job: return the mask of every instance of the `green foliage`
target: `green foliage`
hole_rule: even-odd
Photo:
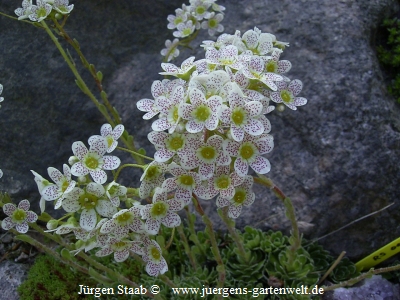
[[[258,288],[260,293],[257,299],[310,299],[309,295],[287,295],[283,296],[262,294],[262,290],[270,286],[277,287],[289,287],[296,288],[302,285],[310,288],[314,286],[334,261],[331,255],[318,244],[305,244],[296,251],[295,256],[291,252],[291,246],[289,238],[280,232],[270,231],[266,232],[250,227],[245,227],[244,231],[238,233],[243,243],[248,260],[239,255],[236,245],[229,235],[217,235],[217,240],[226,270],[226,276],[225,287],[244,288]],[[202,296],[202,287],[216,287],[218,279],[217,264],[211,251],[211,245],[207,233],[199,231],[195,236],[191,235],[188,228],[184,227],[184,233],[188,238],[191,253],[197,262],[196,268],[193,267],[184,250],[184,243],[175,230],[167,228],[162,228],[162,234],[157,238],[157,242],[164,248],[169,248],[162,252],[169,266],[169,271],[165,274],[177,287],[188,288],[199,288],[199,293],[184,296],[173,295],[171,289],[158,277],[151,277],[146,274],[142,262],[132,258],[120,263],[116,263],[112,255],[99,259],[103,264],[135,282],[147,288],[155,284],[160,287],[160,298],[165,299],[216,299],[211,295]],[[29,272],[28,279],[19,289],[21,300],[40,299],[77,299],[80,284],[92,287],[113,287],[116,292],[119,282],[111,276],[107,276],[115,282],[110,284],[96,282],[91,276],[77,273],[50,257],[44,256],[39,258]],[[353,263],[345,258],[332,273],[331,280],[336,282],[345,280],[358,275]],[[145,296],[135,295],[116,295],[103,295],[101,299],[149,299]],[[252,292],[246,294],[230,295],[228,299],[254,299]],[[94,275],[100,277],[105,274],[97,270],[91,270]]]
[[[77,294],[79,285],[82,284],[96,286],[96,282],[85,275],[76,271],[72,270],[52,257],[43,255],[37,258],[34,264],[29,271],[27,280],[21,284],[18,288],[21,300],[59,300],[90,299],[89,297],[81,297]]]
[[[330,279],[336,283],[347,280],[351,278],[356,277],[360,275],[360,272],[358,272],[355,266],[348,258],[343,258],[337,266],[332,272],[330,276]]]
[[[382,65],[386,67],[391,81],[388,87],[388,91],[395,97],[400,104],[400,20],[395,18],[393,19],[385,19],[382,24],[383,29],[380,43],[377,47],[377,51],[379,60]]]

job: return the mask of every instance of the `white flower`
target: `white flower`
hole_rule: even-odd
[[[31,169],[32,174],[36,177],[34,179],[38,187],[38,190],[41,196],[41,198],[39,204],[42,213],[45,209],[45,200],[42,194],[43,189],[47,186],[52,185],[54,185],[40,175],[36,172],[32,170]]]
[[[208,9],[211,5],[211,3],[207,1],[197,0],[195,1],[191,1],[192,13],[196,19],[200,21],[204,19],[208,19],[209,18],[211,13],[208,10]]]
[[[196,144],[190,145],[190,148],[182,152],[181,161],[181,166],[184,168],[189,170],[194,168],[199,167],[198,172],[202,180],[211,178],[214,174],[215,166],[225,165],[229,165],[231,161],[231,158],[228,153],[224,150],[222,146],[224,141],[222,137],[217,135],[209,137],[206,143]]]
[[[167,26],[168,29],[175,29],[180,24],[186,22],[186,21],[188,17],[188,12],[179,8],[175,10],[176,14],[176,16],[172,15],[168,15],[167,19],[169,22],[169,24]]]
[[[181,157],[183,151],[190,145],[194,142],[199,141],[199,136],[197,135],[186,133],[179,133],[175,132],[171,134],[164,132],[159,132],[153,131],[148,134],[148,138],[151,143],[155,146],[157,150],[154,155],[154,159],[158,162],[165,162],[172,158],[176,154]]]
[[[175,177],[166,179],[163,183],[162,187],[167,193],[176,190],[175,195],[175,199],[182,201],[186,206],[190,203],[192,196],[192,192],[195,188],[201,184],[201,179],[199,174],[184,169],[180,166],[173,162],[169,166],[169,172]]]
[[[116,239],[118,238],[111,237],[108,242],[108,245],[103,248],[95,253],[96,256],[101,257],[109,255],[114,252],[114,258],[116,262],[122,262],[126,260],[129,256],[129,250],[137,254],[141,255],[143,254],[143,250],[141,246],[139,241],[131,241],[126,239],[122,240]]]
[[[107,152],[107,153],[111,153],[117,146],[118,144],[117,140],[120,138],[124,131],[124,126],[121,124],[117,125],[113,130],[110,124],[103,124],[100,130],[101,136],[106,139],[108,147]],[[96,135],[95,136],[91,136],[88,141],[89,145],[93,145],[91,144],[96,141],[96,139],[100,136]]]
[[[189,79],[191,72],[192,71],[193,71],[195,66],[194,62],[195,58],[196,57],[192,56],[183,61],[180,68],[173,64],[169,63],[162,63],[161,66],[165,72],[161,72],[158,74],[163,75],[170,75],[175,76],[179,78],[185,79]]]
[[[267,174],[270,170],[270,165],[269,161],[264,157],[260,155],[267,153],[273,150],[273,137],[268,134],[263,134],[259,136],[252,136],[246,133],[245,134],[242,142],[238,142],[231,140],[225,140],[223,145],[228,154],[233,157],[237,157],[235,161],[234,166],[235,170],[239,176],[246,176],[248,172],[249,165],[256,172],[260,174]]]
[[[3,220],[1,225],[4,230],[8,230],[16,226],[16,230],[21,233],[25,233],[28,231],[29,227],[28,223],[36,222],[38,218],[37,214],[29,210],[30,204],[28,200],[22,200],[18,205],[18,209],[15,204],[9,203],[4,204],[3,209],[4,213],[8,216]]]
[[[179,40],[178,39],[174,39],[171,43],[171,40],[167,39],[165,42],[165,44],[166,48],[162,49],[160,53],[161,53],[161,55],[165,57],[168,55],[167,60],[168,62],[177,57],[177,55],[178,57],[180,52],[179,50],[176,46],[179,42]],[[174,47],[175,47],[173,51],[170,50]]]
[[[155,100],[156,99],[160,97],[164,97],[168,98],[176,87],[184,84],[184,81],[180,79],[172,80],[173,81],[167,80],[160,81],[158,80],[154,81],[151,87],[151,92]],[[160,112],[160,108],[159,108],[154,100],[145,98],[138,101],[137,104],[137,108],[141,111],[147,112],[143,117],[143,119],[147,120],[152,118]]]
[[[281,81],[284,79],[280,75],[273,73],[265,72],[265,61],[261,57],[257,56],[252,56],[248,63],[243,65],[242,71],[245,76],[250,79],[258,80],[268,86],[271,90],[276,91],[277,87],[275,83],[277,81]]]
[[[205,18],[209,20],[204,21],[201,23],[201,27],[204,29],[208,29],[208,32],[210,36],[214,36],[217,32],[223,32],[224,30],[224,26],[219,23],[223,20],[223,14],[220,13],[216,14],[214,13],[216,12],[213,12],[206,17]]]
[[[218,207],[222,207],[229,206],[228,213],[229,218],[237,218],[240,214],[243,206],[249,206],[254,202],[255,198],[255,194],[252,192],[253,178],[252,176],[246,176],[243,183],[235,188],[235,192],[234,196],[230,199],[222,198],[221,196],[217,198],[216,203]]]
[[[172,93],[172,95],[168,98],[162,96],[158,97],[155,101],[157,107],[159,107],[161,114],[159,119],[153,122],[152,127],[153,131],[163,131],[168,129],[168,132],[172,134],[175,130],[180,120],[179,112],[179,108],[184,101],[184,88],[181,86],[177,86]]]
[[[140,179],[141,183],[142,182],[139,188],[139,194],[140,198],[144,199],[150,196],[152,189],[158,186],[161,186],[164,180],[164,175],[167,170],[167,165],[160,163],[156,161],[154,161],[148,165]]]
[[[295,97],[301,92],[303,84],[300,80],[297,79],[292,81],[288,84],[287,82],[283,82],[278,85],[278,92],[272,92],[270,96],[271,100],[277,103],[283,103],[288,107],[293,110],[297,110],[297,106],[301,106],[307,104],[307,99],[302,97]]]
[[[266,33],[262,33],[257,30],[248,30],[243,34],[242,39],[245,44],[247,49],[252,51],[253,54],[258,55],[265,55],[271,51],[273,47],[272,40],[271,36],[270,35]]]
[[[62,200],[64,199],[65,195],[72,191],[75,186],[76,182],[71,179],[71,174],[69,166],[64,163],[63,168],[64,175],[58,170],[52,167],[48,167],[48,173],[50,177],[55,183],[56,185],[51,184],[43,188],[41,194],[46,201],[58,200],[55,205],[55,209],[61,208]]]
[[[168,271],[168,266],[165,260],[162,255],[162,251],[160,247],[157,242],[146,237],[143,240],[145,248],[142,258],[146,263],[146,272],[151,276],[156,276],[159,274],[163,274]]]
[[[270,58],[262,57],[266,59],[265,66],[265,71],[274,73],[281,74],[288,72],[291,69],[292,65],[289,60],[279,60],[280,56],[280,55],[283,51],[281,49],[275,48],[274,49]],[[283,77],[285,81],[290,81],[287,77],[283,76],[281,77]]]
[[[69,0],[54,0],[53,8],[57,11],[62,14],[69,14],[72,10],[74,6],[73,4],[69,5]]]
[[[78,188],[74,188],[71,192],[67,194],[65,198],[62,202],[62,206],[65,211],[70,212],[80,212],[80,226],[84,229],[89,231],[95,228],[97,223],[97,213],[102,216],[111,218],[117,211],[116,207],[114,207],[110,201],[105,199],[104,198],[105,191],[102,185],[92,182],[86,186],[85,190]]]
[[[220,193],[221,197],[225,199],[231,199],[234,195],[235,191],[234,187],[239,185],[243,182],[244,178],[239,176],[234,172],[230,173],[230,166],[217,166],[214,176],[212,177],[202,184],[196,187],[193,192],[199,197],[206,200],[212,199]]]
[[[195,28],[195,25],[194,25],[192,20],[190,20],[185,23],[179,23],[177,26],[177,31],[174,31],[173,34],[175,37],[182,38],[186,37],[190,35],[194,32]]]
[[[21,20],[29,18],[29,16],[32,12],[31,13],[32,4],[32,0],[23,0],[22,3],[22,8],[18,8],[14,11],[17,16],[18,16],[18,20]]]
[[[184,203],[180,200],[175,199],[167,200],[167,193],[164,189],[157,187],[152,200],[152,204],[148,204],[141,209],[141,214],[142,218],[146,220],[145,227],[146,232],[152,235],[156,235],[160,228],[161,224],[169,228],[176,227],[180,225],[181,221],[179,215],[175,212],[180,210],[184,207]]]
[[[202,131],[205,127],[209,130],[214,130],[218,127],[219,113],[222,102],[222,98],[219,96],[213,96],[207,99],[203,93],[199,89],[194,88],[189,91],[189,97],[192,104],[184,103],[180,106],[179,113],[183,119],[189,120],[186,124],[186,130],[191,133],[196,133]]]
[[[235,141],[239,141],[243,140],[244,134],[246,132],[251,135],[255,136],[260,135],[264,132],[264,127],[261,121],[256,118],[261,115],[263,108],[262,102],[254,101],[248,101],[243,97],[241,97],[238,93],[232,92],[228,97],[230,107],[225,106],[222,110],[220,119],[221,118],[222,122],[230,126],[230,130],[232,137]]]
[[[31,21],[35,21],[40,22],[46,18],[50,13],[53,7],[44,0],[37,0],[37,5],[32,5],[30,9],[31,11],[31,15],[30,13],[29,18]]]
[[[119,207],[120,203],[120,198],[126,198],[127,189],[126,187],[119,184],[114,181],[113,181],[107,185],[106,191],[106,195],[113,205],[113,206],[118,207]]]
[[[119,158],[115,156],[104,156],[108,148],[108,144],[105,138],[100,136],[91,140],[90,150],[88,150],[84,144],[80,141],[74,142],[72,146],[72,150],[74,155],[80,160],[71,166],[71,173],[76,176],[84,176],[90,173],[90,174],[95,182],[101,184],[105,183],[107,179],[107,175],[104,170],[114,170],[118,168],[121,162]]]
[[[141,217],[141,213],[142,206],[134,206],[129,209],[123,209],[114,215],[111,220],[106,221],[101,227],[100,232],[104,234],[108,234],[112,233],[116,238],[121,239],[129,233],[130,229],[132,232],[141,233],[144,231],[144,224],[140,218]]]

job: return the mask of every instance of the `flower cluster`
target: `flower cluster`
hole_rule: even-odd
[[[167,24],[168,29],[175,30],[173,34],[176,39],[172,40],[166,40],[165,44],[166,48],[161,51],[161,55],[165,57],[168,62],[179,55],[179,51],[177,47],[180,39],[188,37],[193,34],[196,30],[203,29],[208,30],[209,35],[213,36],[217,33],[223,32],[224,28],[222,24],[220,24],[224,17],[222,13],[226,8],[217,4],[215,0],[191,0],[189,5],[182,4],[182,8],[175,9],[175,15],[169,15],[167,19],[169,23]]]
[[[17,16],[19,20],[29,19],[34,22],[40,22],[48,17],[53,10],[57,15],[57,13],[62,15],[69,14],[72,10],[74,6],[73,4],[69,5],[69,0],[36,0],[36,5],[32,4],[32,0],[22,0],[22,7],[18,8],[14,11]]]
[[[171,205],[166,203],[175,201],[171,213],[175,212],[179,201],[185,205],[189,203],[193,194],[201,199],[211,199],[217,197],[217,207],[228,207],[228,215],[234,219],[240,215],[243,206],[251,205],[255,198],[252,189],[253,180],[249,173],[249,167],[260,175],[270,172],[270,161],[263,155],[272,151],[274,144],[270,122],[266,116],[276,108],[271,102],[286,106],[293,110],[307,103],[306,99],[298,96],[302,88],[301,80],[291,80],[285,75],[291,68],[291,63],[287,60],[280,60],[281,53],[288,44],[277,40],[275,36],[255,28],[242,34],[238,30],[234,35],[224,34],[215,41],[204,41],[205,58],[197,61],[192,57],[185,60],[180,67],[170,63],[162,63],[163,75],[175,77],[173,80],[153,81],[152,90],[153,99],[143,99],[137,102],[138,109],[145,112],[144,119],[150,119],[158,115],[152,126],[153,131],[147,137],[156,148],[155,161],[148,166],[141,179],[140,196],[144,199],[154,193],[153,201],[160,202],[159,216],[166,216]],[[170,28],[179,15],[180,24],[184,24],[190,14],[183,9],[178,11],[176,17],[170,16]],[[155,231],[163,221],[160,217],[150,225]],[[212,5],[201,1],[191,1],[206,8]],[[166,173],[170,173],[174,177],[165,179]],[[173,193],[173,197],[167,197],[165,193]],[[204,12],[204,19],[211,15]]]

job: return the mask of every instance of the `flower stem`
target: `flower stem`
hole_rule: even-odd
[[[80,88],[92,101],[110,124],[114,127],[116,124],[106,110],[102,106],[87,86],[77,70],[74,64],[61,45],[58,40],[53,33],[44,20],[43,19],[40,23],[46,31],[54,43],[71,70],[75,76],[77,84]]]
[[[132,150],[127,149],[125,148],[119,147],[115,148],[118,149],[122,151],[128,152],[135,155],[149,160],[154,161],[154,159],[150,157],[146,156]]]
[[[235,221],[228,217],[228,207],[225,207],[221,209],[218,209],[218,213],[221,218],[226,225],[230,234],[234,241],[238,249],[239,253],[246,262],[248,262],[250,258],[250,253],[246,253],[243,243],[242,239],[239,235],[236,228],[235,227]]]
[[[204,212],[196,196],[194,194],[192,198],[193,200],[194,206],[197,212],[201,215],[202,219],[206,226],[206,233],[209,235],[212,247],[211,249],[214,256],[218,265],[216,269],[219,275],[218,284],[217,282],[217,287],[222,288],[224,285],[226,274],[225,267],[220,254],[218,247],[217,241],[214,233],[213,226],[212,222]]]
[[[322,287],[325,293],[327,291],[333,290],[340,287],[351,286],[364,279],[367,278],[371,277],[373,275],[400,270],[400,264],[398,264],[394,266],[377,269],[375,269],[371,268],[368,272],[364,273],[359,276],[337,284],[328,286],[324,286]]]
[[[127,167],[135,167],[143,169],[143,166],[142,165],[132,164],[125,164],[121,166],[120,166],[117,171],[114,177],[114,181],[118,181],[117,180],[122,169],[126,168]]]
[[[183,244],[185,252],[186,253],[193,268],[195,271],[197,268],[197,264],[195,259],[191,252],[188,241],[185,234],[184,233],[182,224],[180,224],[177,228],[181,241],[179,241]]]
[[[291,255],[290,256],[290,261],[294,260],[296,252],[301,246],[301,239],[296,218],[295,211],[294,207],[291,201],[272,181],[272,180],[260,174],[257,175],[260,177],[254,177],[254,181],[271,189],[274,193],[283,203],[285,207],[286,211],[286,217],[290,220],[292,228],[291,233],[292,239],[293,241],[290,250]]]

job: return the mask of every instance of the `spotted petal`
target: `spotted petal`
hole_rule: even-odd
[[[24,211],[28,211],[30,207],[30,205],[29,201],[25,199],[25,200],[20,201],[18,205],[18,208],[24,210]]]
[[[88,150],[84,144],[80,141],[76,142],[75,141],[72,145],[72,150],[75,156],[78,157],[79,161],[80,159],[81,161],[88,152]],[[73,174],[73,175],[78,176],[80,175],[77,175]]]
[[[230,205],[228,211],[228,216],[231,218],[238,218],[240,216],[242,209],[242,205],[237,206],[233,205]]]
[[[167,227],[170,228],[176,227],[180,225],[181,224],[181,220],[178,214],[168,211],[167,215],[162,219],[162,224]]]
[[[1,224],[3,229],[6,230],[8,230],[12,228],[17,224],[13,222],[11,218],[12,217],[6,217],[2,222]]]
[[[71,173],[75,176],[84,176],[88,174],[89,172],[89,170],[81,163],[83,162],[76,162],[76,163],[72,165],[71,169]]]
[[[90,174],[95,182],[99,184],[104,184],[106,182],[107,178],[107,174],[102,170],[98,170],[92,171],[91,169]],[[72,165],[75,166],[76,164]]]
[[[10,203],[6,203],[5,205],[4,203],[3,209],[4,213],[8,216],[11,216],[16,209],[16,206],[14,204]]]
[[[146,221],[145,225],[145,229],[148,233],[152,235],[156,235],[157,234],[159,230],[161,225],[161,221],[159,220],[157,220],[149,218]]]
[[[97,212],[101,215],[105,217],[109,217],[110,218],[117,212],[117,208],[113,206],[113,205],[110,201],[106,200],[98,200],[98,203],[96,207]]]
[[[240,157],[238,157],[235,162],[234,165],[235,170],[239,176],[246,176],[248,172],[248,163]]]
[[[35,212],[31,211],[28,211],[26,212],[27,216],[26,221],[30,223],[36,222],[36,221],[38,218],[37,214]]]
[[[88,231],[89,231],[95,228],[97,221],[97,215],[94,209],[88,209],[90,210],[84,209],[81,214],[80,219],[80,226],[84,229]]]
[[[265,174],[269,172],[271,168],[269,160],[261,156],[257,156],[255,160],[255,161],[250,164],[251,168],[256,172],[260,174]]]
[[[119,158],[115,156],[103,156],[103,159],[104,163],[102,167],[105,170],[114,170],[118,168],[121,162]]]
[[[55,185],[49,185],[44,188],[41,193],[43,198],[47,201],[51,201],[56,199],[60,197],[63,194],[61,193],[59,187]]]
[[[28,232],[29,228],[28,224],[26,222],[22,222],[24,223],[18,224],[16,226],[16,230],[20,233],[24,233]]]

